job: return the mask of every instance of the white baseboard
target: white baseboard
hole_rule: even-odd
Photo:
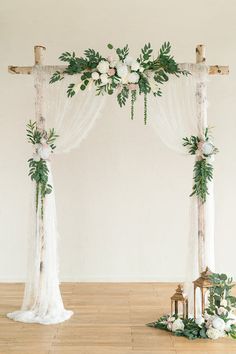
[[[102,277],[94,276],[85,276],[87,277],[79,276],[68,276],[64,277],[61,277],[59,282],[109,282],[113,283],[118,282],[116,283],[125,282],[178,282],[184,282],[184,279],[179,277],[152,277],[148,276],[136,277],[128,277],[122,276],[118,277],[114,277],[100,276]],[[25,282],[25,278],[0,278],[0,283],[23,283]]]

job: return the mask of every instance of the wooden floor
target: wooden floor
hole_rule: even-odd
[[[190,341],[184,338],[175,337],[166,332],[156,329],[145,327],[146,323],[154,320],[159,316],[169,311],[169,299],[172,294],[176,284],[159,283],[65,283],[61,287],[64,301],[66,308],[74,310],[75,314],[70,320],[58,325],[45,326],[36,324],[25,324],[12,321],[6,318],[6,313],[18,309],[21,303],[23,288],[23,284],[0,284],[0,354],[14,353],[23,354],[113,354],[191,354],[221,353],[229,354],[236,353],[236,340],[228,339],[223,339],[215,341],[207,340]]]

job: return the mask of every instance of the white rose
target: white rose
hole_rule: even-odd
[[[124,61],[125,64],[129,66],[131,66],[135,61],[132,57],[128,56],[127,56]]]
[[[213,339],[217,339],[224,336],[224,332],[221,331],[217,329],[213,328],[209,328],[206,333],[208,337],[208,338]]]
[[[139,80],[139,75],[137,73],[133,72],[131,73],[129,73],[128,76],[128,82],[131,83],[137,83]]]
[[[41,161],[40,160],[40,156],[36,153],[34,153],[33,156],[33,160],[37,162]]]
[[[45,138],[42,138],[40,141],[41,144],[46,144],[47,142]]]
[[[93,72],[92,75],[92,79],[94,80],[98,80],[100,76],[98,72]]]
[[[204,142],[202,146],[202,151],[204,155],[209,155],[213,153],[214,151],[214,147],[212,143],[208,142]]]
[[[226,307],[227,305],[227,300],[226,299],[222,299],[220,303],[220,305]]]
[[[109,69],[109,62],[104,60],[103,60],[98,64],[97,68],[100,73],[103,74],[107,73],[107,72]]]
[[[220,331],[224,331],[225,327],[225,321],[219,317],[215,317],[212,322],[212,326],[216,329]]]
[[[111,69],[112,68],[115,68],[117,65],[117,61],[116,60],[112,60],[109,65]]]
[[[126,65],[122,63],[118,63],[116,69],[117,67],[117,75],[122,78],[126,77],[128,74],[128,70],[127,65]]]
[[[210,318],[213,316],[210,315],[206,312],[205,311],[204,318],[206,320],[212,319]]]
[[[212,163],[216,160],[215,159],[214,155],[211,155],[207,157],[207,161],[208,163]]]
[[[36,143],[34,146],[37,152],[38,148],[40,148],[41,146],[41,144],[40,143]]]
[[[228,310],[223,307],[221,307],[217,309],[218,316],[219,315],[226,315],[228,311],[226,311]]]
[[[122,84],[128,84],[128,77],[126,76],[121,79]]]
[[[38,153],[41,158],[45,160],[48,159],[51,153],[51,148],[46,144],[42,145],[41,146],[38,150]]]
[[[204,322],[204,318],[200,316],[201,317],[196,318],[195,323],[199,326],[201,326]]]
[[[177,319],[173,322],[172,327],[172,331],[174,332],[178,330],[183,330],[184,328],[184,324],[182,320],[181,319]]]
[[[104,85],[108,83],[108,78],[107,74],[102,74],[100,77],[102,84],[104,84]]]
[[[131,70],[135,71],[139,70],[140,66],[140,64],[136,61],[134,61],[131,66]]]
[[[231,326],[233,323],[234,322],[230,320],[226,322],[225,327],[225,331],[227,332],[231,331]]]

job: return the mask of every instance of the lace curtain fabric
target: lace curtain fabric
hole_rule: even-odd
[[[71,317],[72,312],[64,309],[59,287],[57,248],[57,230],[54,188],[53,192],[45,197],[43,222],[38,211],[33,216],[34,223],[30,243],[30,255],[28,267],[28,278],[26,284],[22,310],[8,314],[9,318],[24,322],[35,322],[43,324],[50,324],[62,322]],[[69,74],[65,79],[49,86],[49,79],[56,68],[52,66],[44,67],[36,66],[33,72],[36,84],[40,85],[43,93],[42,106],[42,113],[46,120],[46,129],[53,127],[59,136],[56,143],[57,147],[54,153],[62,153],[78,147],[81,141],[85,138],[99,116],[105,101],[105,96],[96,96],[93,86],[85,91],[80,91],[73,99],[67,98],[66,89],[71,80]],[[191,135],[199,135],[199,123],[197,118],[196,89],[196,84],[206,81],[208,71],[205,65],[182,64],[182,69],[190,71],[192,75],[188,77],[173,78],[163,86],[163,98],[154,98],[149,100],[149,113],[152,117],[153,126],[162,141],[175,152],[188,155],[187,151],[182,145],[182,138]],[[191,198],[191,210],[188,257],[185,288],[190,298],[190,309],[192,296],[192,282],[199,274],[198,260],[197,209],[197,198]],[[206,217],[206,243],[205,256],[207,265],[214,271],[214,207],[213,184],[209,184],[210,193],[208,197],[205,209]],[[49,173],[49,182],[53,187],[53,181],[50,163],[48,161]],[[40,236],[43,227],[44,233],[44,239]],[[73,77],[75,83],[77,78]]]

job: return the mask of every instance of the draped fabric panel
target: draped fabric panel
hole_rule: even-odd
[[[51,168],[50,161],[46,161],[49,170],[48,183],[52,185],[53,189],[52,193],[46,195],[43,205],[40,200],[36,212],[35,189],[35,185],[33,182],[33,194],[34,204],[32,207],[33,212],[32,219],[34,221],[30,238],[29,260],[28,267],[28,277],[26,282],[23,302],[21,310],[8,314],[8,317],[17,321],[46,324],[53,324],[62,322],[70,318],[73,313],[72,311],[65,310],[61,296],[59,285],[57,245],[58,238],[57,227],[55,199],[55,193]],[[53,67],[44,67],[36,66],[34,69],[34,75],[35,83],[42,93],[41,105],[40,109],[46,121],[46,129],[54,128],[59,137],[57,140],[55,153],[67,152],[78,147],[94,124],[99,115],[105,99],[103,96],[95,96],[94,87],[85,92],[80,91],[75,97],[67,99],[66,90],[71,77],[67,77],[63,80],[49,86],[49,81],[52,74],[56,69]],[[78,78],[72,78],[78,81]]]
[[[192,135],[199,136],[199,132],[204,128],[198,118],[199,110],[197,103],[196,90],[199,83],[207,84],[208,78],[208,67],[204,64],[181,64],[181,68],[190,72],[192,76],[176,78],[174,77],[163,86],[163,96],[159,99],[157,103],[151,102],[150,107],[152,118],[152,124],[154,129],[164,144],[177,153],[187,155],[191,159],[186,148],[182,144],[184,137],[189,137]],[[193,311],[193,286],[192,281],[196,279],[199,275],[199,258],[198,235],[198,202],[195,196],[190,199],[189,225],[188,252],[186,256],[186,274],[185,291],[188,295],[190,302],[190,310]],[[208,183],[209,194],[205,206],[205,218],[206,222],[205,229],[205,263],[213,272],[215,267],[214,242],[214,205],[213,182]],[[207,121],[203,123],[207,126]]]
[[[72,311],[65,310],[62,300],[59,287],[57,245],[57,229],[54,187],[53,192],[47,195],[43,205],[39,204],[36,212],[34,203],[33,228],[30,239],[30,251],[28,269],[28,278],[26,284],[22,310],[8,314],[8,317],[18,321],[27,322],[35,322],[45,324],[59,323],[71,317]],[[93,126],[100,114],[105,101],[105,96],[96,96],[93,86],[84,92],[79,90],[78,94],[72,98],[67,98],[66,92],[68,84],[72,81],[69,75],[64,79],[50,86],[49,79],[56,68],[52,66],[45,67],[35,66],[34,75],[36,85],[41,87],[43,95],[41,102],[42,114],[46,121],[46,129],[54,128],[59,136],[56,143],[57,147],[55,153],[67,152],[78,147]],[[174,151],[181,154],[187,154],[186,148],[182,147],[182,138],[191,135],[198,135],[199,129],[197,117],[196,94],[196,87],[197,83],[206,81],[208,68],[204,65],[183,64],[181,68],[192,72],[190,77],[173,78],[163,86],[163,98],[149,98],[149,113],[152,117],[153,127],[163,142]],[[198,267],[197,198],[191,198],[188,258],[186,268],[186,291],[192,300],[192,282],[199,274]],[[206,216],[206,247],[205,252],[207,265],[214,271],[214,209],[213,184],[209,184],[210,194],[207,199],[205,210]],[[48,160],[49,176],[49,182],[53,187],[53,181],[50,163]],[[73,76],[73,80],[79,86],[79,77]],[[43,208],[43,219],[41,212]],[[35,195],[35,188],[32,194]]]

